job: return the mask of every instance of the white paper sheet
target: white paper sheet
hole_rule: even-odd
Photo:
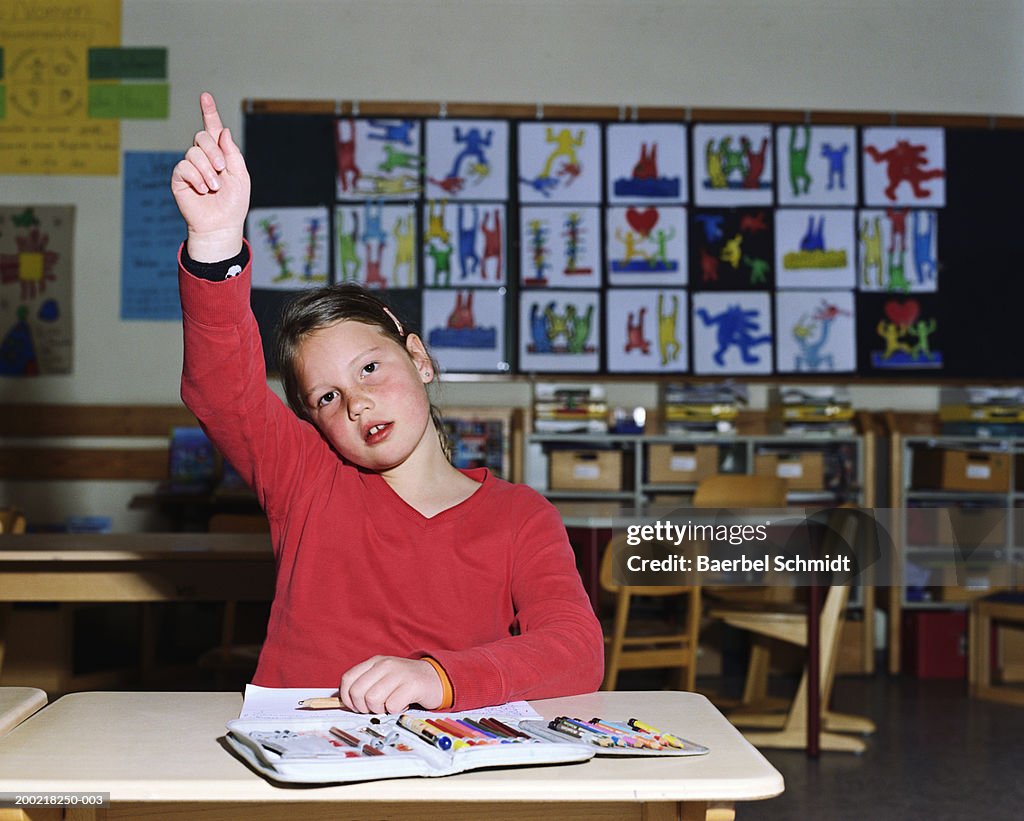
[[[325,709],[311,710],[298,708],[298,702],[304,699],[337,696],[337,688],[270,688],[247,684],[239,719],[325,719],[353,715],[350,711],[341,709]],[[472,711],[460,711],[460,715],[472,715],[479,713],[498,718],[540,718],[539,714],[525,701],[516,701]],[[435,711],[408,710],[409,715],[431,714]],[[385,714],[379,714],[379,718],[385,718]]]

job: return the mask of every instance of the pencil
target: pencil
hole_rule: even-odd
[[[300,700],[297,705],[297,708],[318,710],[319,709],[342,709],[343,705],[338,697],[321,697],[317,698],[311,698]]]

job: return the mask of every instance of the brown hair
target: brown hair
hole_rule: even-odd
[[[288,406],[302,419],[312,421],[301,395],[296,366],[298,355],[302,344],[311,333],[341,321],[355,321],[375,328],[383,335],[406,351],[407,328],[383,301],[356,283],[343,283],[305,291],[289,302],[283,311],[277,331],[276,345],[277,363]],[[450,460],[451,448],[439,409],[431,402],[429,411],[443,451]],[[439,374],[439,368],[431,355],[431,362],[436,379]]]

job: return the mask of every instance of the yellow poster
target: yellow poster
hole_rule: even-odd
[[[0,174],[117,174],[119,170],[120,121],[116,119],[95,119],[89,117],[89,48],[119,46],[121,37],[121,0],[0,0],[0,56],[2,67],[0,83],[6,101],[0,112]]]

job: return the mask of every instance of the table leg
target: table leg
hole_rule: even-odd
[[[9,623],[11,612],[13,608],[13,604],[9,602],[0,602],[0,679],[2,679],[3,664],[6,645],[7,628]]]
[[[807,632],[807,711],[807,756],[816,759],[820,753],[821,697],[820,686],[820,587],[812,583],[808,589]]]

